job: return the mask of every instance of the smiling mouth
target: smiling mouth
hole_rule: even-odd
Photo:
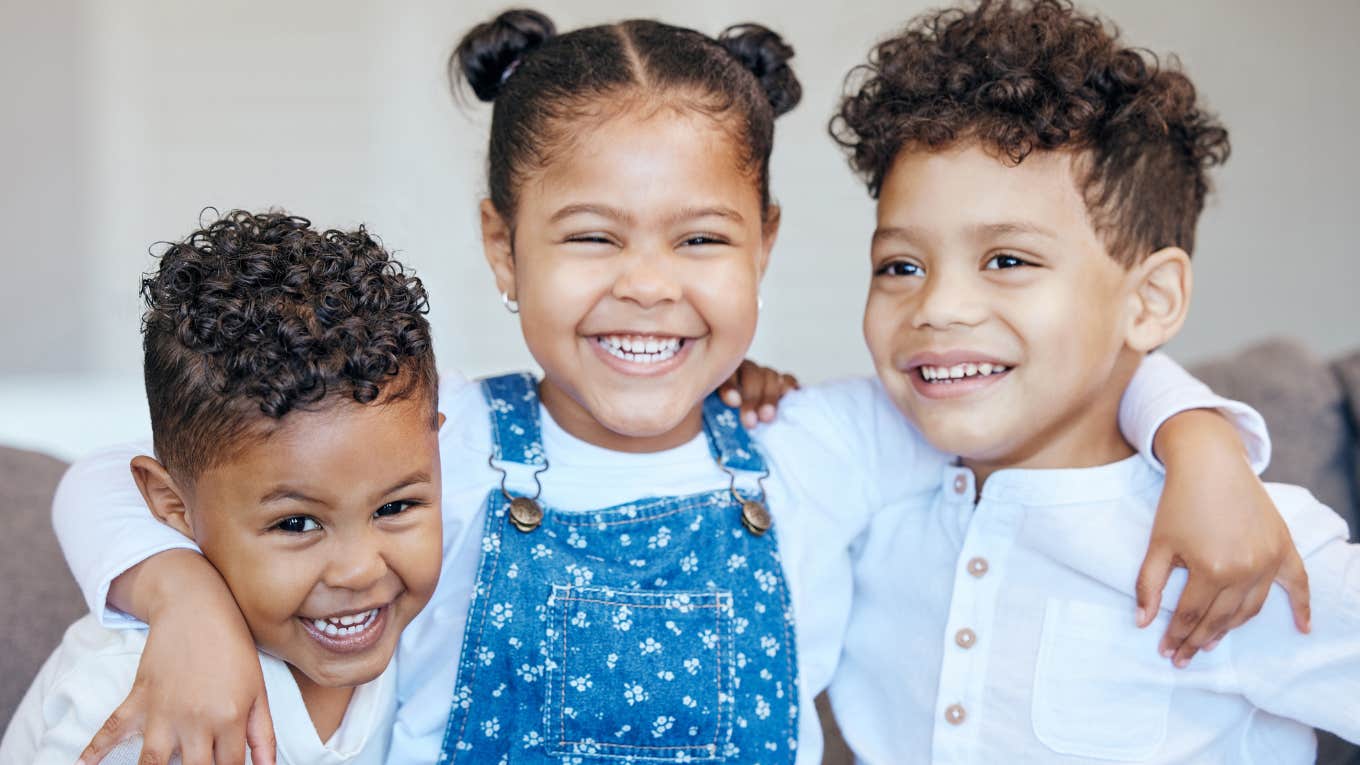
[[[385,632],[391,608],[390,604],[356,613],[319,618],[297,617],[312,640],[330,652],[341,654],[353,654],[365,651],[377,643]]]
[[[659,364],[674,358],[686,344],[688,338],[669,336],[643,335],[619,335],[612,334],[595,336],[593,340],[608,354],[621,360],[636,364]]]
[[[924,365],[917,367],[916,372],[925,383],[935,385],[948,385],[969,379],[1002,375],[1014,368],[1003,365],[983,362],[981,363],[962,363],[949,366],[942,366]]]
[[[357,635],[370,629],[375,623],[382,609],[376,608],[360,613],[336,617],[330,617],[307,620],[315,630],[333,638]]]

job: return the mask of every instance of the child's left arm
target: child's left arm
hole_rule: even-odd
[[[1174,566],[1188,568],[1189,578],[1161,645],[1162,653],[1182,667],[1201,649],[1211,649],[1226,632],[1244,623],[1260,610],[1274,580],[1288,591],[1297,628],[1306,633],[1309,619],[1309,592],[1306,572],[1288,530],[1256,474],[1269,462],[1269,438],[1260,415],[1245,405],[1218,397],[1164,354],[1153,354],[1144,361],[1121,403],[1120,422],[1124,434],[1140,451],[1166,470],[1167,477],[1147,553],[1137,580],[1138,625],[1145,628],[1157,614],[1163,589]]]
[[[776,415],[778,402],[788,393],[801,387],[796,377],[764,366],[748,359],[743,361],[738,369],[718,390],[722,400],[728,405],[739,409],[743,425],[748,428],[755,427],[758,422],[772,422]]]

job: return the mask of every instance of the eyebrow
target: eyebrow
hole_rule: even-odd
[[[299,490],[288,486],[280,486],[262,497],[258,503],[262,505],[288,500],[314,504],[327,504],[323,501],[310,496]],[[377,496],[382,497],[390,495],[402,489],[418,484],[427,483],[431,480],[428,472],[424,470],[418,470],[395,483]]]
[[[556,223],[575,215],[584,214],[595,215],[630,225],[636,223],[636,218],[630,213],[620,208],[607,205],[590,203],[581,203],[568,205],[558,210],[550,219],[550,223]],[[716,217],[728,219],[738,223],[744,222],[744,217],[735,209],[720,205],[684,207],[666,216],[663,222],[669,226],[679,222],[709,217]]]
[[[1032,223],[1016,221],[973,224],[966,228],[974,238],[994,238],[999,236],[1020,234],[1056,239],[1057,235],[1049,229]],[[885,240],[892,241],[916,242],[928,238],[923,229],[915,226],[890,226],[876,229],[873,235],[873,243]]]

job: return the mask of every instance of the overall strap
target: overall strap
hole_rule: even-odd
[[[530,373],[514,373],[500,376],[486,378],[481,381],[482,390],[490,411],[492,444],[492,460],[542,468],[547,466],[543,449],[536,379]]]
[[[719,465],[733,470],[766,473],[767,469],[762,458],[742,424],[737,411],[723,403],[716,392],[706,398],[703,405],[704,426],[711,452]]]

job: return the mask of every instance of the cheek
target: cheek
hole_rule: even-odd
[[[313,571],[305,553],[264,550],[261,544],[257,550],[232,554],[230,565],[217,565],[252,629],[265,630],[270,626],[291,619],[303,603],[318,577]]]

